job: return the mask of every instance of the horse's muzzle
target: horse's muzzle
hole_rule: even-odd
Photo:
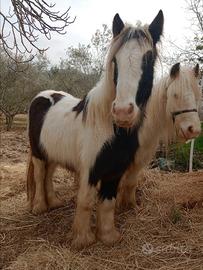
[[[117,126],[125,128],[129,128],[133,126],[134,125],[137,118],[138,112],[135,107],[134,104],[130,103],[126,106],[116,106],[115,102],[114,104],[113,102],[112,110],[112,114],[114,121]]]

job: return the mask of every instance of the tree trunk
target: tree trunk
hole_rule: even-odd
[[[12,115],[6,115],[6,129],[8,132],[11,128],[13,123],[14,116]]]

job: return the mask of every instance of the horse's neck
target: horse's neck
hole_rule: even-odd
[[[150,124],[154,131],[154,133],[158,133],[160,137],[166,131],[168,119],[167,118],[166,108],[167,96],[167,91],[166,87],[167,83],[167,78],[164,78],[161,80],[153,87],[152,94],[149,104],[148,108],[147,109],[148,111],[146,112],[149,118],[149,120]]]
[[[159,142],[161,138],[166,138],[166,135],[168,131],[168,122],[166,110],[166,79],[167,78],[163,79],[159,82],[153,87],[152,94],[148,102],[146,109],[146,117],[143,122],[143,124],[140,130],[139,134],[139,138],[141,146],[145,147],[146,146],[150,148],[152,152],[153,152]]]
[[[113,89],[113,85],[110,84],[105,76],[102,77],[102,78],[94,88],[89,92],[88,97],[89,97],[88,112],[87,117],[90,122],[95,124],[101,122],[107,122],[111,121],[112,122],[110,115],[111,115],[111,105],[114,98]]]

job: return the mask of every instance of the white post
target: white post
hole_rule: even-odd
[[[191,141],[190,150],[189,165],[189,172],[192,172],[193,168],[193,160],[194,146],[194,141],[196,140],[192,139]]]

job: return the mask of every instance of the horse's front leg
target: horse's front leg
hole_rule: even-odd
[[[139,184],[139,179],[142,178],[142,170],[133,166],[131,166],[122,179],[119,186],[119,190],[116,203],[118,208],[121,209],[128,209],[133,208],[140,204],[140,193],[137,188],[138,188]]]
[[[77,205],[76,212],[73,225],[73,240],[72,244],[74,248],[79,249],[83,248],[83,247],[91,245],[95,240],[95,236],[91,230],[90,222],[91,218],[91,214],[95,199],[96,192],[96,188],[94,186],[90,186],[88,182],[88,178],[83,176],[80,180],[80,185],[77,198]]]
[[[117,179],[110,182],[102,182],[101,180],[101,185],[99,193],[100,199],[100,203],[98,207],[97,220],[97,238],[101,240],[104,244],[110,245],[118,241],[121,237],[115,226],[114,218],[115,210],[116,197],[118,184],[119,180]]]

